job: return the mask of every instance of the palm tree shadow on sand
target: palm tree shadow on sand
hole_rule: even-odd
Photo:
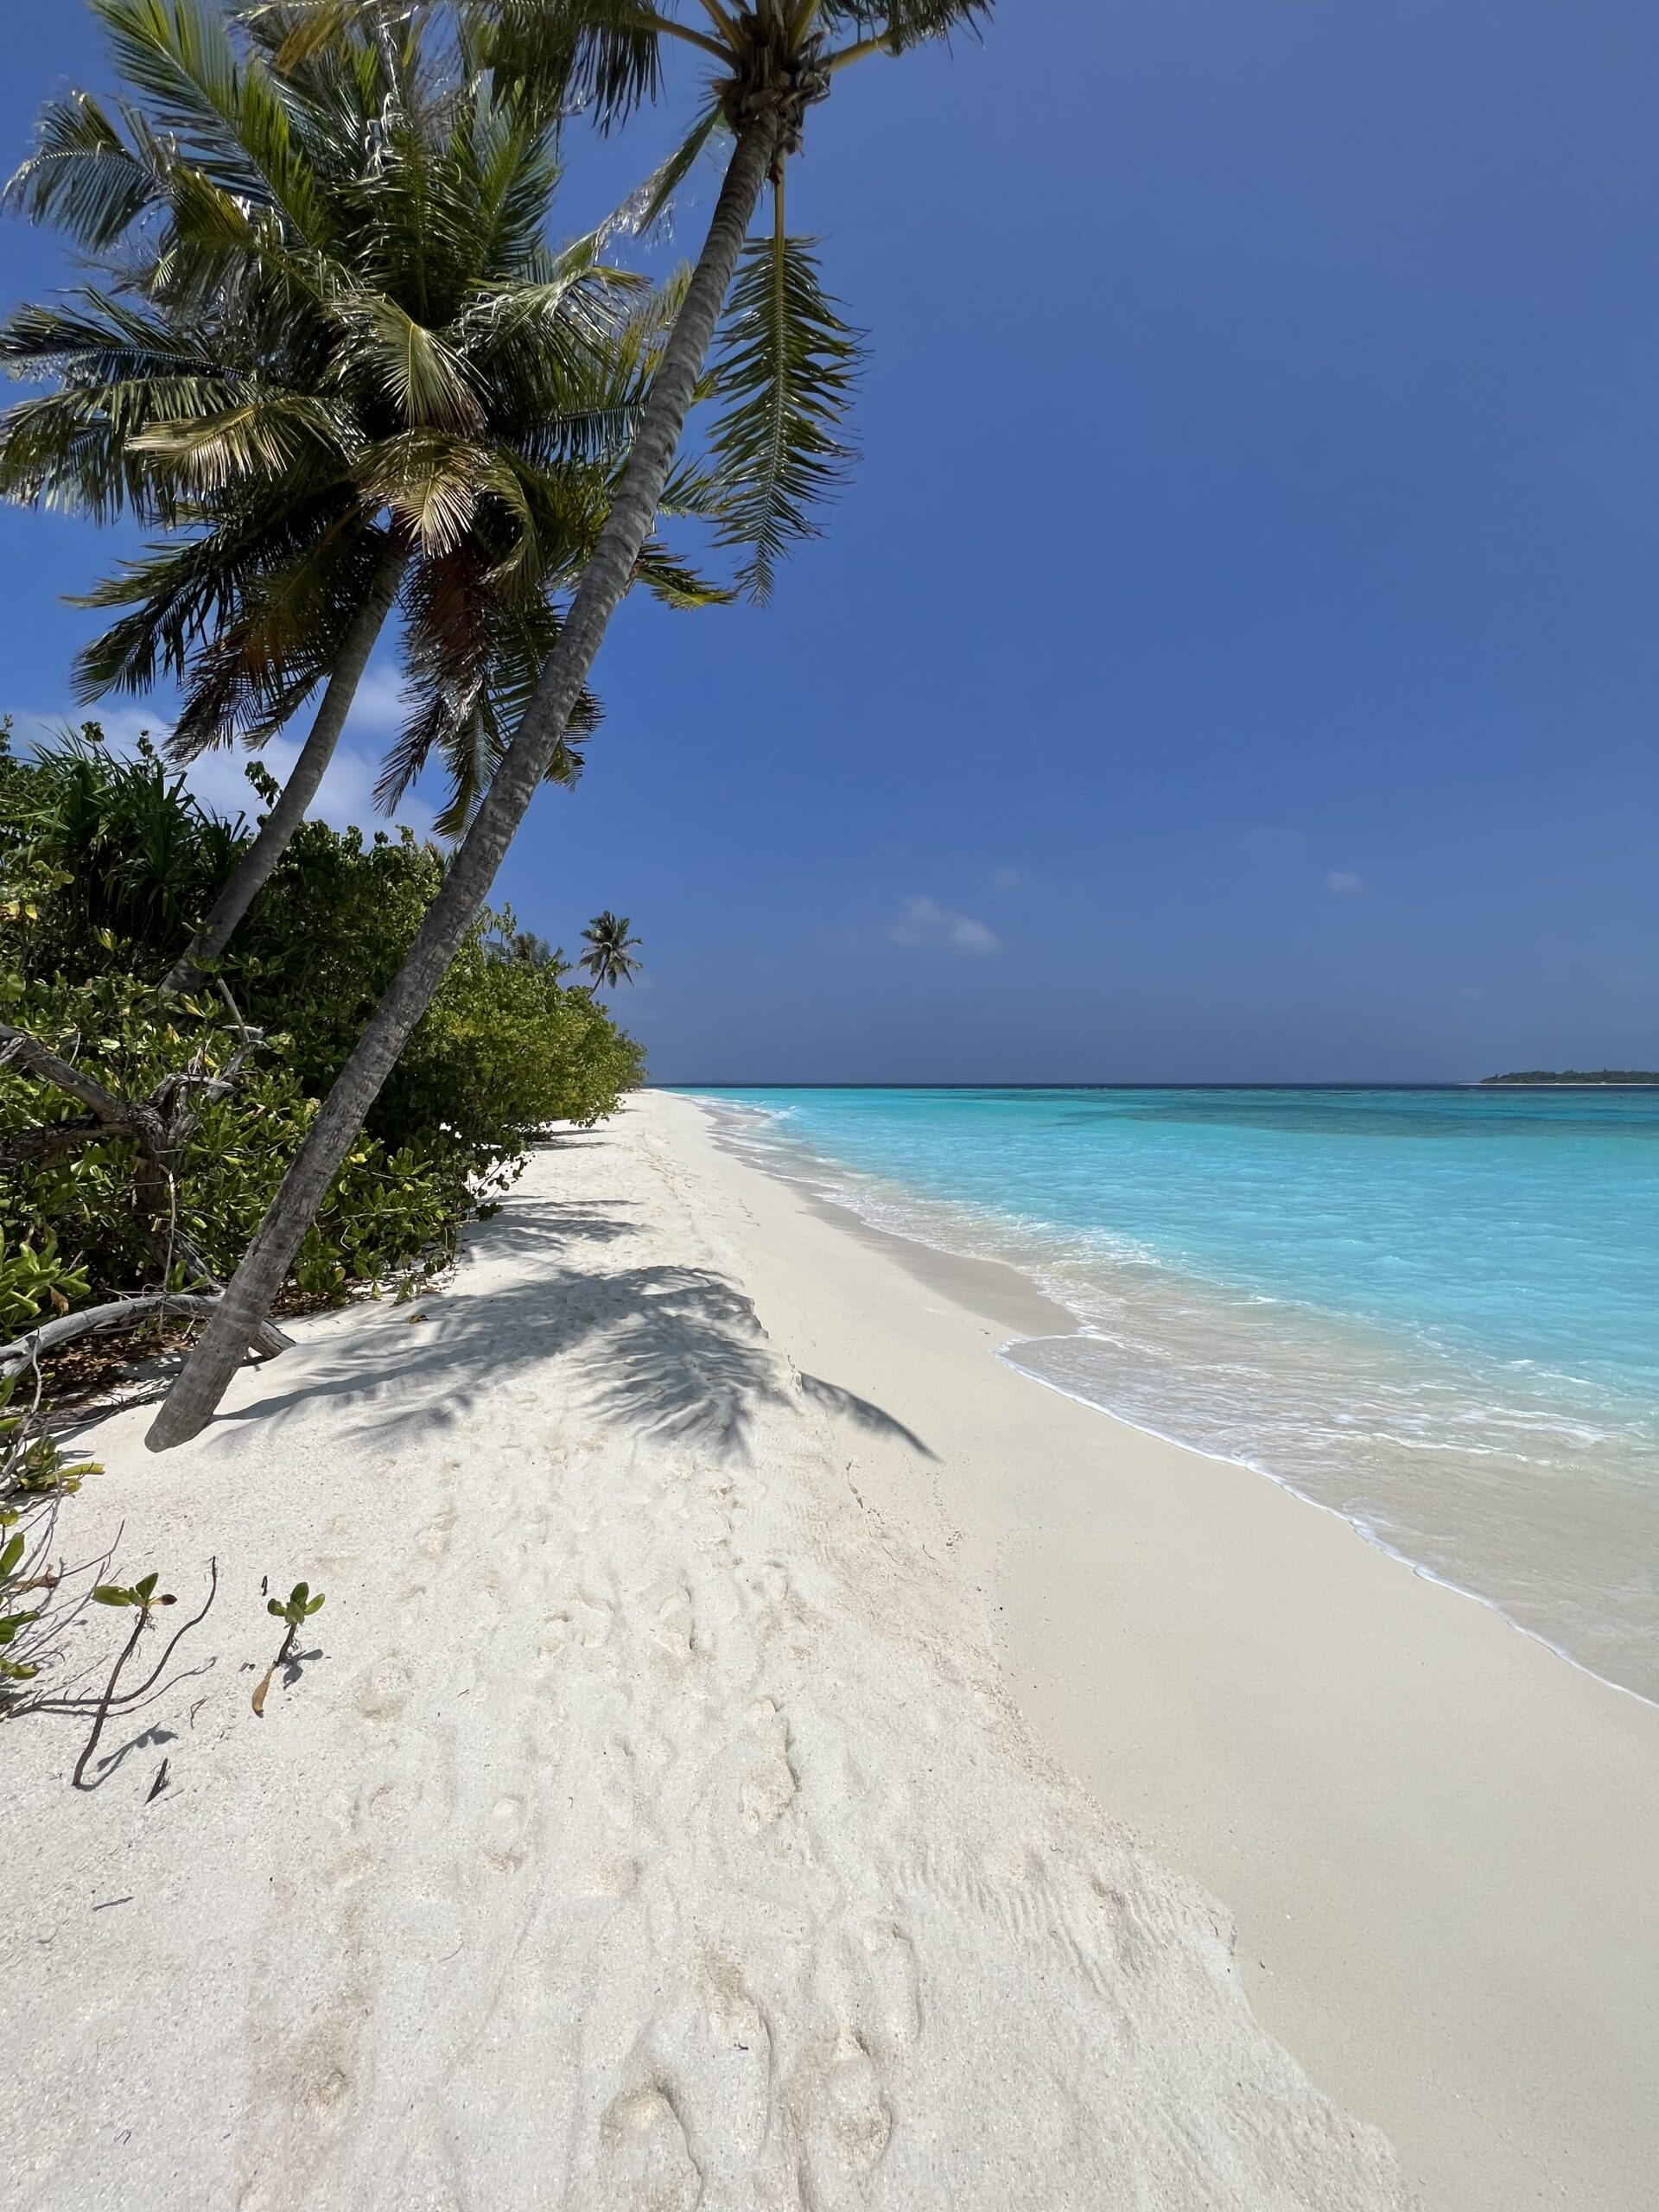
[[[325,1398],[361,1407],[355,1427],[385,1439],[411,1427],[455,1422],[543,1363],[565,1363],[576,1370],[585,1406],[606,1422],[718,1454],[743,1452],[753,1416],[761,1407],[800,1411],[802,1400],[932,1458],[922,1440],[874,1404],[815,1376],[794,1377],[772,1349],[749,1298],[713,1268],[662,1263],[612,1269],[582,1267],[582,1249],[610,1247],[636,1233],[626,1207],[521,1199],[475,1233],[472,1258],[488,1267],[516,1262],[524,1269],[497,1286],[466,1268],[451,1294],[433,1298],[413,1324],[397,1308],[385,1309],[369,1326],[318,1339],[302,1354],[310,1371],[302,1383],[283,1390],[281,1362],[270,1365],[271,1392],[220,1416],[225,1422],[280,1420]]]

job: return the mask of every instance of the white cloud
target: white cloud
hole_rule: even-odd
[[[402,728],[407,710],[401,679],[395,666],[385,663],[373,663],[365,672],[354,696],[346,727],[346,736],[359,735],[388,741]]]
[[[1001,941],[989,927],[979,920],[942,906],[928,896],[915,894],[904,899],[899,917],[889,925],[887,934],[892,942],[909,946],[946,949],[970,956],[985,956],[998,950]]]
[[[259,804],[246,780],[245,769],[250,759],[257,757],[278,783],[285,781],[299,755],[302,741],[277,736],[253,756],[239,747],[218,749],[198,759],[187,772],[187,785],[203,804],[232,817],[238,810],[251,816]],[[366,831],[388,826],[376,807],[373,793],[381,766],[378,756],[355,750],[343,736],[321,785],[309,813],[339,829],[354,825]],[[435,810],[417,797],[406,794],[397,809],[397,819],[423,835],[430,830]]]
[[[1329,892],[1339,894],[1356,894],[1366,887],[1359,873],[1350,869],[1331,869],[1325,876],[1325,886]]]
[[[1023,880],[1022,872],[1017,868],[1007,865],[1000,865],[991,869],[991,880],[994,886],[1000,890],[1009,890],[1018,887]]]

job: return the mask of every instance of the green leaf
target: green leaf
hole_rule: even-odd
[[[740,585],[758,604],[771,596],[777,564],[796,542],[818,534],[810,510],[833,494],[855,456],[837,437],[862,365],[863,338],[842,321],[822,287],[810,239],[775,237],[747,246],[722,331],[715,390],[727,404],[710,435],[721,507],[716,542],[746,550]]]
[[[10,1579],[22,1559],[26,1547],[26,1540],[22,1535],[16,1535],[0,1552],[0,1581]]]
[[[98,1586],[91,1593],[93,1601],[110,1606],[131,1606],[140,1602],[135,1590],[118,1586]]]

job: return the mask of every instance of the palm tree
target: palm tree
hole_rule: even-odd
[[[620,918],[606,909],[581,933],[588,949],[578,959],[577,967],[591,977],[594,988],[603,986],[614,989],[624,982],[632,984],[642,963],[632,955],[642,941],[630,935],[631,918]]]
[[[842,69],[874,54],[896,54],[989,17],[991,0],[756,0],[741,9],[723,0],[695,0],[702,22],[681,20],[689,0],[495,0],[496,67],[528,77],[556,64],[565,90],[584,100],[602,123],[620,119],[658,88],[665,50],[688,48],[706,72],[706,97],[693,130],[659,175],[659,196],[680,181],[718,129],[732,138],[715,209],[636,430],[626,473],[536,690],[406,959],[324,1103],[235,1276],[148,1433],[157,1451],[188,1440],[210,1420],[372,1103],[454,958],[563,735],[650,531],[734,278],[739,278],[725,372],[729,402],[713,442],[737,468],[747,464],[747,497],[734,502],[728,534],[746,538],[754,587],[765,590],[770,561],[808,525],[807,503],[832,480],[843,456],[835,433],[854,369],[851,336],[822,292],[808,245],[788,235],[782,215],[787,159],[800,148],[808,109],[825,99]],[[745,257],[745,242],[767,181],[776,195],[772,237]]]
[[[130,610],[79,658],[81,696],[144,688],[170,672],[188,687],[168,751],[181,760],[236,734],[261,744],[321,682],[323,699],[293,772],[164,987],[183,988],[225,946],[312,804],[377,642],[401,597],[413,712],[380,786],[389,809],[437,747],[450,766],[451,800],[440,828],[462,828],[559,632],[555,592],[570,583],[593,546],[661,336],[658,304],[629,302],[633,281],[605,266],[596,236],[554,254],[543,237],[557,167],[555,122],[537,95],[475,67],[448,83],[434,78],[418,26],[351,17],[278,73],[272,21],[239,54],[223,16],[196,1],[93,0],[135,92],[111,114],[82,92],[52,105],[10,196],[105,260],[106,283],[84,286],[68,304],[23,309],[0,334],[0,359],[57,374],[58,390],[14,410],[0,431],[0,492],[105,514],[127,503],[170,536],[81,603]],[[635,573],[676,604],[720,597],[651,543]],[[581,759],[562,741],[547,772],[569,782]],[[596,709],[584,698],[571,728],[591,727]]]

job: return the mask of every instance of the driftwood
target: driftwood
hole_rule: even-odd
[[[74,1312],[43,1324],[0,1349],[0,1382],[4,1382],[30,1366],[40,1357],[83,1336],[117,1333],[155,1314],[173,1314],[193,1319],[205,1319],[218,1305],[220,1292],[207,1294],[161,1293],[143,1294]],[[269,1357],[290,1347],[293,1340],[269,1322],[255,1341],[256,1348]]]
[[[162,1311],[204,1319],[218,1304],[225,1286],[204,1256],[176,1224],[176,1172],[208,1102],[231,1093],[263,1037],[247,1027],[226,995],[243,1040],[222,1071],[213,1072],[199,1054],[185,1070],[164,1076],[146,1101],[124,1100],[34,1036],[0,1020],[0,1069],[11,1065],[59,1090],[89,1110],[76,1121],[25,1130],[0,1144],[0,1166],[44,1162],[86,1144],[124,1138],[135,1145],[134,1195],[140,1231],[165,1284],[178,1264],[201,1287],[194,1292],[162,1291],[122,1299],[60,1318],[0,1348],[0,1380],[22,1370],[39,1353],[84,1335],[117,1332]],[[269,1357],[289,1348],[292,1340],[267,1321],[251,1339],[253,1349]]]

